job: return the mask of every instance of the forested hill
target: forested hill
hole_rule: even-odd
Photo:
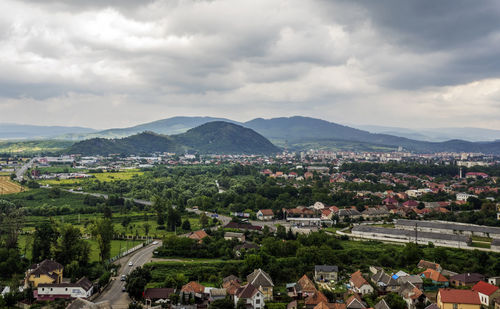
[[[278,148],[267,139],[253,130],[236,124],[220,121],[214,121],[189,130],[185,133],[173,136],[173,138],[181,144],[189,147],[201,153],[231,153],[236,154],[240,153],[245,154],[267,154],[280,152]]]
[[[278,147],[274,146],[271,142],[261,135],[250,129],[231,123],[220,121],[211,122],[189,130],[185,133],[170,136],[157,134],[150,132],[145,132],[124,138],[118,139],[113,139],[95,138],[79,142],[68,148],[67,152],[73,154],[91,155],[128,154],[136,154],[158,152],[173,152],[178,153],[193,152],[205,154],[272,154],[281,151]]]
[[[420,141],[402,137],[386,134],[376,134],[361,130],[314,118],[296,116],[268,119],[258,118],[245,123],[246,127],[250,128],[274,141],[286,141],[290,144],[299,144],[305,142],[318,141],[318,144],[326,144],[330,141],[343,141],[367,143],[375,145],[397,147],[401,146],[408,150],[421,153],[446,152],[478,152],[500,154],[500,141],[488,142],[472,142],[461,140],[452,140],[444,142],[432,142]]]

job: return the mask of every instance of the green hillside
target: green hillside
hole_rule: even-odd
[[[103,155],[116,154],[137,154],[159,152],[173,152],[178,153],[193,152],[207,154],[270,154],[278,152],[280,149],[272,144],[269,140],[252,130],[235,124],[220,121],[216,121],[199,126],[185,133],[171,136],[157,134],[150,132],[146,132],[119,139],[113,139],[95,138],[79,142],[70,147],[67,152],[73,154],[92,155],[99,154]]]

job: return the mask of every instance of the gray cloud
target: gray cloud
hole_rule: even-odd
[[[390,124],[408,126],[429,126],[436,121],[453,127],[462,124],[484,126],[482,119],[491,119],[491,125],[500,129],[499,93],[500,7],[495,1],[474,2],[458,0],[435,1],[425,0],[400,1],[396,0],[368,1],[327,0],[255,1],[235,0],[193,1],[7,1],[0,2],[0,121],[84,125],[98,127],[123,126],[175,115],[210,115],[245,120],[250,118],[301,114],[346,123]]]

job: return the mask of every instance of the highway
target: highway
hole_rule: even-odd
[[[38,158],[39,157],[34,157],[15,172],[17,181],[21,181],[24,177],[25,172],[29,169]]]
[[[116,277],[113,277],[110,284],[104,292],[97,298],[93,301],[96,302],[109,301],[109,302],[113,309],[126,309],[131,301],[127,293],[122,291],[125,285],[125,281],[121,281],[121,275],[127,275],[135,268],[143,265],[151,261],[154,251],[161,245],[161,241],[158,241],[157,245],[151,244],[143,248],[128,256],[122,258],[115,262],[121,265]],[[134,266],[128,266],[131,261]]]

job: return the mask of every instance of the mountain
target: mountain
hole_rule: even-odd
[[[330,144],[334,142],[348,142],[361,143],[372,148],[383,147],[391,147],[394,149],[400,146],[407,150],[421,153],[438,152],[479,152],[500,154],[500,141],[488,142],[472,142],[456,139],[443,142],[430,142],[411,139],[388,134],[378,134],[341,125],[323,120],[306,117],[293,116],[295,117],[287,117],[268,119],[257,118],[243,124],[263,135],[279,145],[285,145],[293,149],[306,149],[303,144],[309,144],[312,142],[319,146]]]
[[[193,152],[208,154],[271,154],[281,151],[278,147],[274,146],[271,142],[253,130],[231,123],[220,121],[214,121],[191,129],[184,133],[170,136],[157,134],[152,132],[145,132],[124,138],[116,139],[95,138],[79,142],[70,147],[66,152],[74,154],[91,155],[99,154],[103,155],[114,154],[134,154],[158,152],[174,152],[178,153]]]
[[[202,153],[212,153],[255,154],[264,154],[275,153],[280,150],[267,139],[253,130],[236,124],[220,121],[210,122],[189,130],[185,133],[173,136],[180,144],[185,145]]]
[[[192,117],[180,116],[160,120],[126,128],[114,128],[96,132],[92,134],[86,134],[79,139],[97,137],[114,138],[121,137],[125,137],[147,131],[154,132],[159,134],[170,135],[183,133],[190,129],[191,129],[209,122],[217,121],[221,121],[238,124],[239,123],[225,118],[203,117]]]
[[[0,139],[6,140],[7,139],[47,139],[54,138],[61,135],[66,134],[87,134],[92,133],[97,131],[91,128],[79,127],[51,126],[45,126],[29,125],[6,123],[0,123]]]
[[[353,127],[371,132],[372,133],[379,133],[388,134],[424,141],[442,142],[455,139],[465,140],[474,142],[487,141],[493,141],[500,140],[500,130],[489,129],[469,127],[432,128],[413,129],[396,127],[392,127],[372,125],[353,125]]]

